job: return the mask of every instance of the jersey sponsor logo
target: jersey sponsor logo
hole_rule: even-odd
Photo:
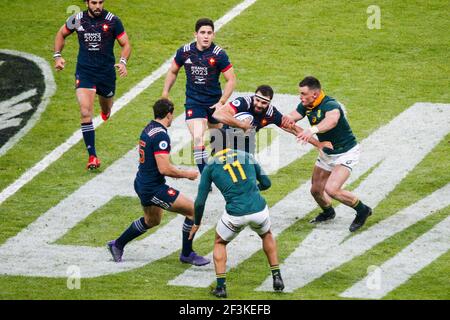
[[[4,153],[24,134],[32,127],[46,106],[50,97],[54,93],[55,85],[50,67],[44,59],[33,55],[21,52],[6,50],[0,50],[0,94],[0,155]]]
[[[193,110],[192,109],[188,109],[187,112],[187,116],[190,117],[193,115]]]
[[[193,77],[194,83],[197,84],[206,84],[206,78],[208,75],[208,69],[207,67],[195,66],[191,66],[191,74]]]
[[[168,142],[166,141],[161,141],[159,144],[159,148],[163,150],[167,149],[168,145]]]
[[[236,107],[239,107],[241,103],[240,100],[235,100],[231,103]]]
[[[167,192],[169,194],[167,195],[174,196],[175,196],[176,192],[173,188],[169,188]]]
[[[109,27],[107,24],[103,24],[102,27],[103,31],[106,32],[108,31]]]
[[[185,64],[192,64],[192,62],[190,58],[188,58],[185,62]]]
[[[102,33],[84,33],[84,41],[87,42],[88,42],[88,50],[91,51],[99,51],[100,49],[100,42],[102,41],[101,34]]]

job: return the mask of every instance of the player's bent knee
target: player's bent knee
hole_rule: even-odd
[[[266,233],[259,235],[261,239],[265,239],[267,236],[271,236],[272,234],[271,230],[269,229]]]
[[[325,188],[325,191],[331,198],[336,199],[338,197],[340,189],[335,187],[336,186],[331,186],[327,185]]]
[[[312,188],[311,186],[310,193],[311,193],[313,197],[320,196],[322,194],[322,190],[321,189],[314,186]]]
[[[161,222],[161,216],[157,216],[159,217],[144,217],[145,222],[148,227],[153,227],[158,226]]]

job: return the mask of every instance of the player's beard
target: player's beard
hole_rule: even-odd
[[[100,17],[102,12],[102,10],[98,11],[94,11],[89,8],[88,9],[89,13],[94,17]]]

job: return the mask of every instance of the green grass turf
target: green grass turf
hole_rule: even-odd
[[[313,2],[286,0],[278,1],[260,0],[218,32],[216,42],[227,50],[238,77],[237,91],[253,91],[258,84],[267,83],[273,86],[276,93],[297,94],[297,83],[304,75],[313,74],[320,79],[326,92],[346,105],[351,126],[360,141],[416,102],[433,102],[446,103],[450,102],[449,53],[447,46],[450,39],[447,1],[422,2],[418,1],[398,2],[378,1],[381,11],[381,30],[369,30],[366,26],[366,8],[373,3],[369,1],[352,2],[330,1]],[[192,27],[197,17],[206,16],[216,19],[239,1],[217,1],[206,6],[194,1],[172,2],[147,2],[135,0],[109,2],[107,8],[122,19],[132,42],[133,51],[129,66],[129,78],[117,81],[117,93],[119,97],[155,69],[182,45],[192,39]],[[65,279],[12,276],[0,276],[0,299],[211,299],[207,289],[168,286],[167,282],[186,270],[187,266],[178,262],[179,251],[165,258],[135,270],[93,279],[83,279],[81,290],[67,290]],[[264,255],[261,250],[227,274],[230,299],[338,299],[341,292],[364,277],[368,266],[381,264],[392,257],[419,236],[450,214],[447,207],[383,242],[365,253],[291,294],[278,294],[254,291],[270,273]],[[12,149],[0,159],[0,189],[4,188],[79,128],[79,114],[72,87],[77,45],[75,37],[70,37],[64,51],[68,67],[62,73],[54,74],[58,89],[38,124]],[[86,156],[82,141],[0,206],[0,245],[96,175],[84,170]],[[4,13],[2,48],[26,51],[46,58],[50,64],[54,34],[66,17],[65,9],[72,1],[59,1],[56,7],[52,1],[0,3],[0,12]],[[376,209],[365,229],[430,194],[450,181],[448,160],[450,134],[441,142],[395,189]],[[162,78],[97,130],[97,148],[103,162],[100,172],[136,145],[140,131],[151,116],[150,105],[161,93],[162,83]],[[137,199],[119,197],[93,214],[60,239],[60,243],[99,246],[122,230],[140,214]],[[448,252],[385,297],[389,299],[449,299],[449,275],[450,257]],[[309,178],[316,154],[312,152],[271,176],[273,187],[264,193],[271,207]],[[314,228],[306,222],[317,213],[317,209],[287,228],[278,238],[280,260],[285,259]],[[170,94],[177,106],[176,115],[183,113],[184,77],[182,73]],[[209,231],[194,242],[199,253],[204,254],[212,250],[213,232]],[[103,222],[112,215],[114,222],[110,225]],[[46,23],[35,24],[38,19]]]

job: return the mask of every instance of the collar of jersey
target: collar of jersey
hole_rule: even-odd
[[[228,148],[225,148],[227,149],[224,149],[215,153],[213,156],[214,157],[222,155],[226,153],[232,149]]]
[[[206,49],[202,51],[199,50],[196,45],[196,44],[195,40],[192,44],[193,44],[193,49],[199,53],[205,53],[209,51],[212,51],[215,46],[214,42],[211,43],[210,47],[209,47]]]
[[[307,106],[307,109],[311,110],[315,108],[320,105],[325,97],[325,94],[323,90],[321,90],[319,97],[315,99],[315,100],[312,105],[312,107],[308,108]]]
[[[162,124],[155,120],[152,120],[153,123],[161,127],[167,131],[167,128]]]

